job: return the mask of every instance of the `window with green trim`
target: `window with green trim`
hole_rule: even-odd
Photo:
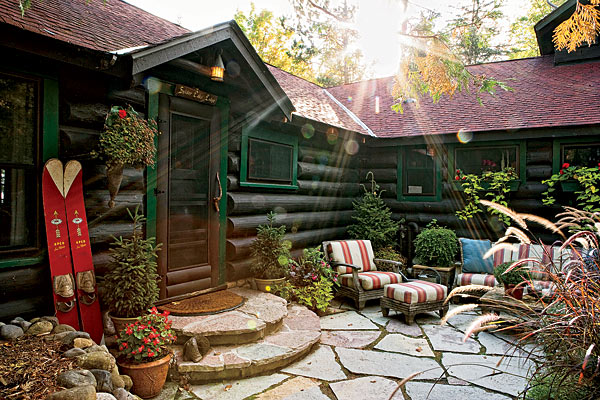
[[[573,166],[590,167],[595,167],[599,165],[600,161],[600,143],[565,143],[561,145],[560,153],[561,155],[561,164],[568,163]]]
[[[262,124],[253,129],[244,130],[242,136],[241,176],[240,185],[245,186],[288,188],[297,189],[297,164],[298,144],[297,137],[271,130]]]
[[[459,169],[465,174],[474,174],[479,175],[485,172],[495,172],[504,170],[506,168],[513,168],[519,174],[519,145],[508,145],[506,146],[480,146],[456,147],[454,151],[455,169]]]
[[[40,163],[39,159],[40,125],[40,80],[23,76],[0,74],[0,252],[24,250],[39,247],[38,223],[39,219],[38,195]]]
[[[410,201],[439,201],[441,198],[441,174],[439,166],[439,162],[436,158],[433,150],[424,144],[419,146],[408,146],[400,148],[399,152],[398,169],[398,199]]]

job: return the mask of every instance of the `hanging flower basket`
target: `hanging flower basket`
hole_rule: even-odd
[[[158,133],[157,124],[152,120],[144,120],[130,105],[125,109],[118,106],[113,106],[107,115],[105,121],[104,129],[100,137],[100,152],[106,161],[108,186],[110,196],[109,207],[116,205],[114,200],[120,188],[124,167],[142,168],[148,166],[154,166],[156,154],[155,138]]]

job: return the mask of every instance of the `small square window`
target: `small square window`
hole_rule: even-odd
[[[398,191],[398,200],[405,201],[437,201],[441,200],[441,170],[439,166],[439,162],[436,158],[434,149],[425,145],[419,146],[409,146],[400,148],[399,152]]]
[[[298,140],[296,136],[271,130],[266,124],[260,124],[256,127],[243,130],[242,135],[240,186],[291,189],[297,189],[297,174]]]

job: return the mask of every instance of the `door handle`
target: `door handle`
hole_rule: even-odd
[[[223,193],[220,178],[219,172],[216,173],[216,178],[219,196],[213,197],[213,204],[216,211],[217,212],[219,212],[219,203],[222,198]]]

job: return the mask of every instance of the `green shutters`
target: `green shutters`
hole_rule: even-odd
[[[297,189],[297,169],[298,147],[298,137],[273,131],[261,123],[253,128],[245,128],[242,133],[240,177],[240,186],[251,187]]]
[[[436,157],[433,150],[426,145],[419,145],[417,146],[403,146],[398,149],[397,199],[401,201],[440,201],[442,192],[442,184],[440,162],[439,157]]]

